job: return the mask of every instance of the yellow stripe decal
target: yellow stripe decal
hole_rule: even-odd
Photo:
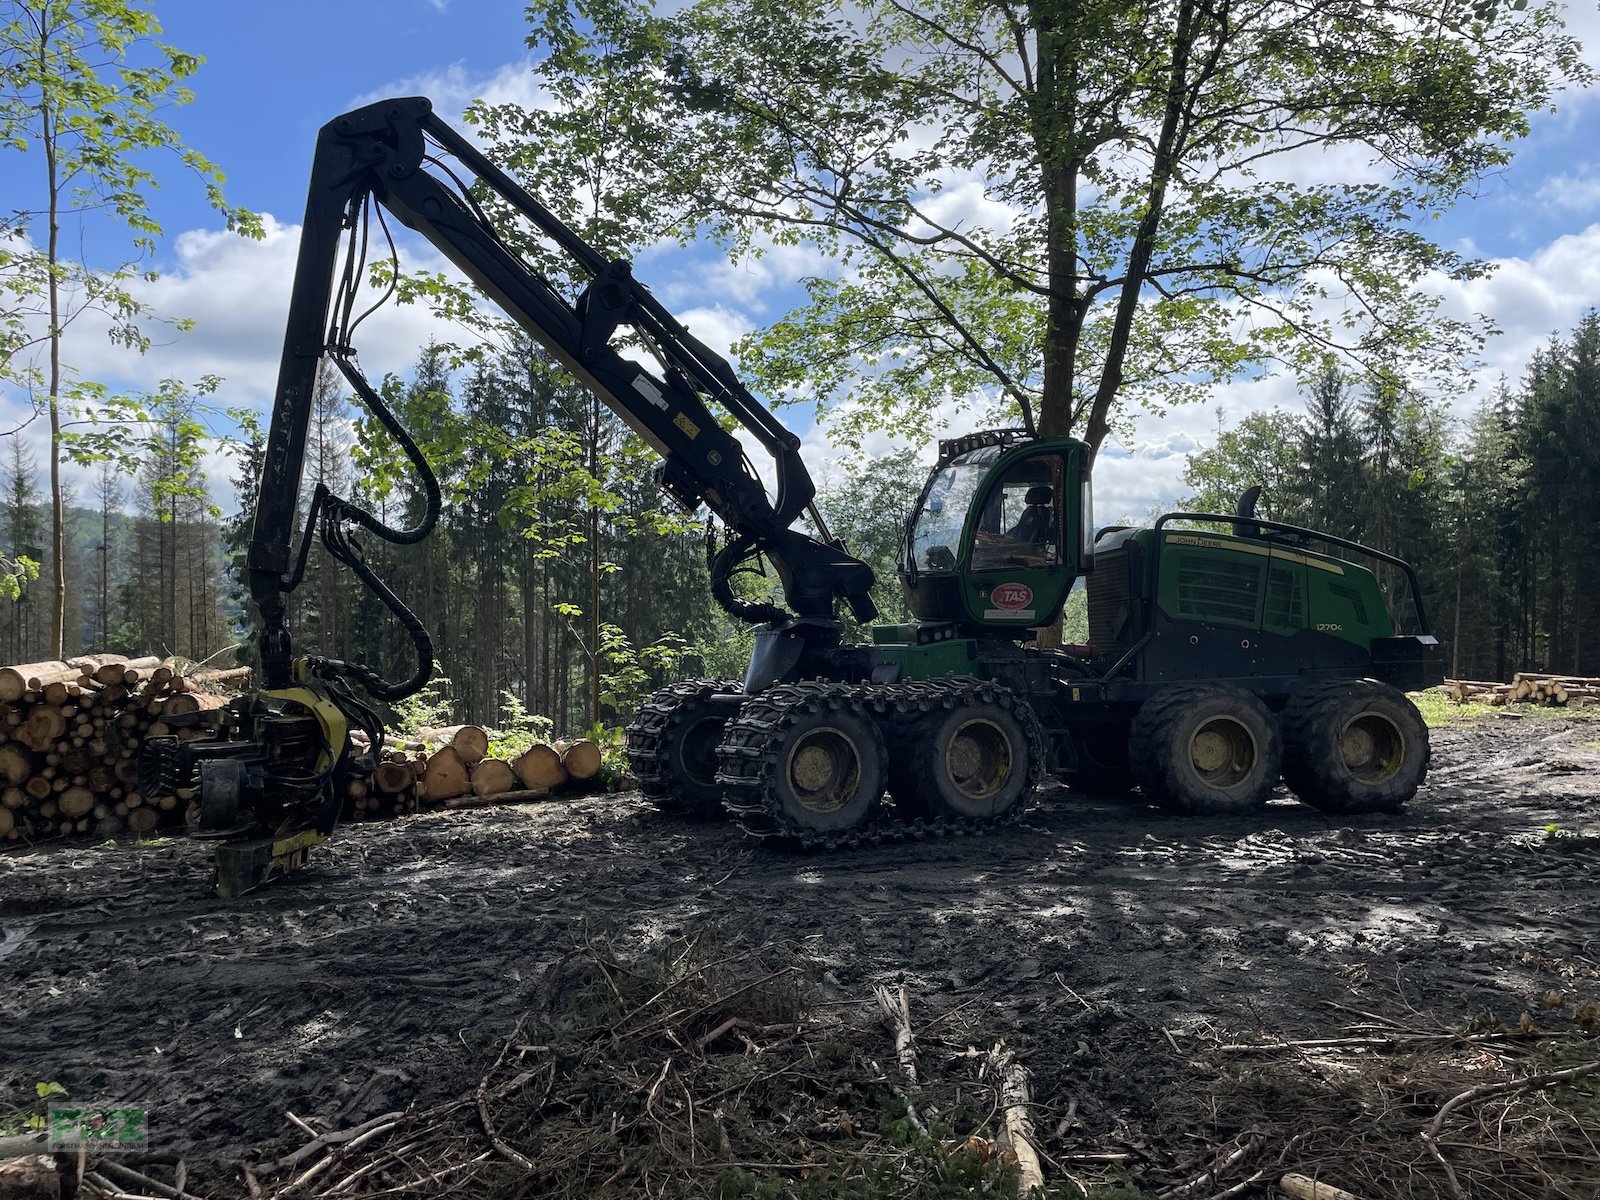
[[[1343,567],[1328,561],[1277,548],[1262,547],[1240,541],[1186,534],[1163,534],[1166,544],[1198,547],[1251,554],[1268,557],[1316,568],[1341,576],[1345,574]]]

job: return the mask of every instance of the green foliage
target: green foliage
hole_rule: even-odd
[[[40,564],[26,555],[19,555],[15,558],[0,556],[0,599],[13,602],[19,599],[28,584],[38,579],[40,575]]]
[[[519,697],[509,690],[502,690],[501,697],[499,726],[490,733],[488,756],[511,761],[536,742],[548,742],[553,734],[554,722],[548,717],[528,712]]]
[[[1303,464],[1300,444],[1305,426],[1301,419],[1277,409],[1249,414],[1235,427],[1220,432],[1215,446],[1192,453],[1184,469],[1184,482],[1192,491],[1182,504],[1197,511],[1231,513],[1241,493],[1253,485],[1264,487],[1257,511],[1264,518],[1300,524],[1308,518],[1300,492]]]
[[[668,633],[647,646],[637,648],[621,628],[609,622],[600,624],[599,666],[601,683],[601,702],[612,711],[628,719],[656,689],[662,680],[672,676],[686,651],[687,643],[676,633]]]
[[[151,11],[133,0],[15,0],[0,22],[0,149],[28,158],[36,188],[0,227],[0,380],[24,391],[50,420],[52,464],[62,456],[62,416],[77,413],[111,418],[107,430],[119,430],[118,403],[95,381],[81,378],[63,352],[67,329],[87,312],[101,315],[113,344],[142,352],[152,344],[146,327],[152,319],[180,332],[193,326],[187,318],[160,318],[138,296],[134,288],[157,277],[140,262],[152,254],[162,230],[149,208],[149,196],[158,185],[150,156],[165,153],[197,180],[231,229],[260,237],[261,223],[249,212],[226,204],[217,166],[183,143],[162,118],[163,110],[193,99],[185,83],[202,60],[157,40],[162,30]],[[51,570],[54,581],[49,649],[57,658],[65,654],[66,546],[63,496],[57,472],[52,470]],[[127,258],[110,267],[74,259],[62,246],[88,243],[90,232],[107,224],[127,236]],[[90,453],[134,452],[103,430]]]
[[[1468,280],[1486,267],[1430,240],[1425,223],[1501,165],[1558,86],[1590,77],[1555,8],[1451,0],[1418,23],[1404,6],[1340,0],[1311,10],[1182,4],[997,7],[964,0],[904,3],[773,5],[756,0],[704,0],[666,10],[629,0],[536,3],[529,11],[537,75],[551,102],[535,110],[480,104],[470,116],[508,167],[609,254],[670,237],[717,240],[750,271],[773,249],[799,248],[818,259],[803,304],[739,346],[741,365],[769,393],[834,411],[833,430],[853,447],[874,430],[924,435],[953,411],[1036,409],[1047,432],[1082,430],[1096,447],[1134,400],[1156,409],[1204,394],[1211,382],[1282,364],[1313,374],[1328,347],[1374,371],[1405,361],[1440,378],[1456,377],[1485,327],[1453,318],[1412,283],[1426,274]],[[1380,181],[1307,180],[1299,160],[1332,149],[1385,164]]]
[[[435,661],[433,677],[417,693],[394,704],[393,709],[400,730],[408,732],[450,724],[455,706],[447,691],[453,681],[441,673],[439,662]]]
[[[150,497],[156,510],[167,520],[181,499],[202,503],[213,518],[220,518],[221,510],[212,502],[199,468],[214,440],[205,419],[215,414],[198,400],[220,387],[221,378],[208,375],[192,388],[175,379],[163,379],[155,392],[131,395],[113,395],[99,388],[78,388],[78,395],[92,394],[95,402],[83,405],[79,429],[64,430],[60,440],[69,460],[81,466],[110,462],[123,474],[132,475],[151,463],[160,464],[150,484]]]
[[[819,506],[832,534],[844,543],[846,549],[872,568],[878,580],[873,595],[884,621],[902,621],[910,618],[897,577],[904,551],[905,523],[920,492],[928,467],[923,449],[916,447],[894,450],[876,459],[856,452],[829,464],[826,473],[819,470]]]

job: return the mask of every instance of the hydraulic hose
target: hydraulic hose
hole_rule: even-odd
[[[714,542],[712,535],[708,531],[707,552],[712,597],[719,607],[736,619],[752,624],[780,623],[790,619],[791,613],[771,603],[745,600],[734,593],[731,584],[732,573],[754,553],[755,539],[747,535],[736,536],[719,551],[713,554]]]

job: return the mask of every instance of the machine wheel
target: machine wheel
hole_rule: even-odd
[[[984,820],[997,817],[1027,803],[1036,790],[1043,771],[1043,736],[1031,711],[1004,688],[985,689],[952,709],[929,717],[926,740],[921,741],[911,767],[917,794],[932,817],[953,817],[965,820]]]
[[[1322,811],[1349,814],[1396,811],[1414,795],[1425,776],[1430,756],[1428,727],[1410,700],[1397,689],[1380,681],[1364,680],[1330,681],[1311,685],[1291,698],[1283,714],[1286,783],[1302,801]]]
[[[1242,813],[1260,807],[1276,784],[1282,768],[1283,745],[1276,718],[1259,698],[1235,686],[1205,684],[1172,686],[1145,703],[1134,719],[1129,740],[1130,761],[1148,800],[1186,814]]]
[[[887,753],[881,728],[847,685],[810,683],[775,687],[746,703],[736,720],[729,722],[719,754],[719,779],[729,790],[726,801],[744,826],[759,834],[778,832],[801,837],[820,836],[823,841],[867,827],[875,820],[887,781]]]
[[[1072,789],[1089,795],[1109,797],[1127,797],[1137,783],[1128,757],[1126,737],[1109,726],[1102,736],[1088,737],[1075,733],[1072,740],[1076,761],[1076,767],[1070,781]]]
[[[662,690],[643,706],[625,731],[629,765],[642,793],[664,812],[699,817],[722,817],[722,787],[716,782],[717,752],[728,719],[737,713],[741,697],[738,683],[727,680],[699,680],[676,685]]]

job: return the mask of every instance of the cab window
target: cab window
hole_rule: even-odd
[[[1063,463],[1057,454],[1033,456],[1012,465],[992,486],[981,507],[972,555],[972,567],[976,570],[1053,567],[1062,563]]]
[[[995,448],[986,447],[959,457],[937,471],[930,482],[916,516],[912,533],[912,552],[917,568],[924,571],[945,572],[954,570],[963,532],[973,500],[998,453]]]

